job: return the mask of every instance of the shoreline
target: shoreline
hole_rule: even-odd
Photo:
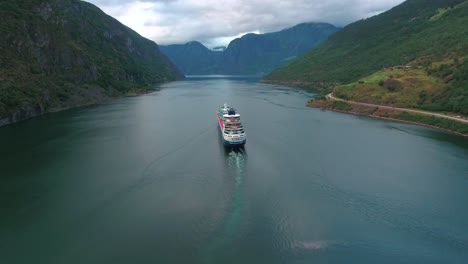
[[[8,117],[0,118],[0,128],[11,126],[21,122],[29,120],[33,118],[37,118],[43,116],[47,114],[56,113],[77,108],[91,106],[106,103],[125,98],[130,97],[134,97],[149,94],[160,91],[160,89],[149,89],[145,90],[140,90],[118,96],[112,97],[103,97],[102,100],[80,104],[73,105],[61,107],[52,107],[46,111],[41,111],[40,108],[38,109],[31,106],[26,106],[30,113],[28,117],[22,118],[18,120],[13,120],[15,119],[14,115],[19,114],[17,113],[24,109],[19,109],[15,112],[11,114]]]
[[[434,122],[441,123],[446,126],[456,126],[455,129],[465,126],[464,122],[449,119],[445,117],[438,117],[435,115],[425,115],[416,113],[402,109],[384,109],[389,107],[381,105],[367,106],[350,104],[344,100],[333,100],[333,98],[329,98],[330,93],[322,99],[313,99],[308,102],[306,106],[313,108],[318,108],[324,110],[330,110],[335,112],[373,118],[422,126],[446,132],[452,134],[468,138],[468,130],[462,129],[464,133],[445,127],[435,125]],[[269,84],[277,84],[292,87],[310,87],[315,85],[310,82],[295,80],[289,81],[267,80],[264,79],[259,82]],[[328,82],[319,82],[314,84],[320,87],[318,90],[327,91],[336,84]],[[333,102],[340,104],[340,107],[334,107]],[[419,119],[422,121],[408,120],[408,119]],[[447,119],[449,123],[443,123]],[[400,116],[404,116],[406,119],[404,119]],[[425,118],[426,122],[423,121]]]
[[[360,109],[362,112],[357,111],[349,105],[351,108],[347,110],[345,109],[338,109],[334,108],[329,104],[334,101],[316,100],[312,100],[307,103],[308,107],[331,111],[340,113],[352,115],[372,118],[399,122],[409,124],[422,126],[446,132],[463,137],[468,138],[468,133],[465,134],[457,131],[442,127],[422,122],[408,120],[402,119],[396,117],[384,116],[377,114],[373,114],[380,110],[379,107],[364,107],[360,106]],[[386,111],[384,109],[384,113],[400,114],[407,113],[403,111],[398,110]],[[443,119],[440,117],[433,117],[438,118]],[[457,122],[456,120],[452,122]]]
[[[259,82],[264,84],[281,85],[289,87],[298,88],[303,88],[310,89],[318,91],[327,91],[332,89],[332,88],[338,84],[339,83],[333,82],[312,82],[300,80],[275,80],[261,79]]]

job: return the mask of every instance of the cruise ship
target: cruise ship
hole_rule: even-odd
[[[236,113],[235,108],[229,107],[226,103],[218,109],[217,117],[218,121],[222,139],[225,146],[234,147],[239,147],[243,146],[246,142],[246,134],[240,120],[240,115]]]

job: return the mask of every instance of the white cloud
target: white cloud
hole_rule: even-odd
[[[340,26],[344,26],[354,21],[383,12],[403,2],[405,0],[291,0],[287,1],[277,0],[87,0],[102,9],[108,14],[114,17],[143,36],[153,40],[159,44],[176,44],[196,40],[210,47],[221,45],[227,45],[229,41],[247,32],[263,33],[283,29],[304,22],[325,22]]]

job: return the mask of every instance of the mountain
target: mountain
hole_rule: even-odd
[[[340,90],[348,89],[346,93],[353,100],[380,102],[384,99],[382,93],[390,93],[392,97],[400,97],[410,90],[418,89],[418,95],[408,101],[395,99],[400,105],[438,110],[468,113],[468,26],[468,0],[409,0],[388,11],[376,16],[350,24],[301,57],[265,76],[264,80],[268,82],[278,82],[303,83],[313,85],[338,82],[347,85]],[[388,73],[382,72],[384,68],[392,68],[396,66],[423,70],[413,75],[408,71],[401,71],[396,79]],[[417,85],[429,80],[428,76],[435,77],[430,82],[432,87],[426,90]],[[389,78],[397,86],[389,85]],[[420,78],[409,82],[408,78]],[[371,85],[374,92],[369,91]]]
[[[213,51],[209,49],[199,42],[195,41],[192,41],[185,44],[177,44],[165,46],[161,45],[160,47],[161,51],[185,74],[206,74],[215,73],[217,70],[217,66],[221,60],[223,51]]]
[[[326,39],[332,34],[340,29],[332,25],[324,23],[305,23],[277,32],[262,34],[247,34],[232,41],[225,50],[222,49],[214,51],[208,49],[198,42],[190,42],[186,44],[176,45],[161,46],[161,51],[167,55],[185,74],[259,74],[268,72],[273,69],[304,53],[311,48],[317,45]]]
[[[174,65],[160,52],[157,44],[142,37],[132,30],[104,13],[94,5],[79,0],[31,0],[27,1],[5,0],[0,3],[0,15],[2,19],[0,26],[0,98],[0,124],[6,124],[44,113],[74,106],[98,102],[113,97],[143,92],[155,84],[174,80],[184,77]]]

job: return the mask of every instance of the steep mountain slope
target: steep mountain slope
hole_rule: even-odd
[[[198,42],[191,42],[181,45],[177,45],[161,46],[161,50],[186,74],[259,74],[268,72],[277,67],[302,54],[323,41],[330,35],[340,29],[332,25],[323,23],[303,23],[282,31],[264,34],[247,34],[240,38],[233,40],[224,51],[211,51]]]
[[[335,34],[319,46],[295,61],[269,74],[265,79],[287,80],[300,79],[314,81],[336,81],[347,82],[372,73],[385,66],[403,64],[423,56],[432,55],[444,55],[452,51],[462,53],[467,51],[468,45],[467,41],[468,37],[466,5],[452,10],[439,19],[435,20],[430,20],[437,12],[438,8],[447,8],[461,3],[466,0],[410,0],[380,15],[351,24]]]
[[[400,5],[380,15],[353,23],[331,37],[326,41],[300,58],[274,71],[265,77],[265,81],[298,82],[313,84],[325,82],[336,82],[346,83],[358,81],[366,76],[371,75],[385,67],[406,64],[424,68],[426,75],[436,75],[443,80],[439,83],[442,89],[433,89],[436,93],[423,95],[430,99],[418,106],[423,108],[429,104],[436,105],[433,109],[468,113],[468,85],[466,73],[468,49],[468,1],[464,0],[408,0]],[[363,85],[350,85],[348,89],[358,89]],[[380,80],[374,80],[376,85],[384,79]],[[394,89],[394,95],[398,96],[398,91]]]
[[[259,35],[255,34],[248,34],[239,39],[233,40],[223,54],[223,62],[219,67],[221,72],[234,73],[267,73],[279,66],[299,56],[328,38],[327,37],[340,29],[329,24],[321,23],[304,23],[281,31]]]
[[[173,80],[184,77],[176,68],[160,51],[155,43],[142,37],[103,12],[92,4],[76,0],[37,0],[23,1],[7,0],[0,3],[0,15],[2,19],[0,26],[0,97],[0,124],[5,124],[53,110],[101,101],[111,97],[140,92],[154,84]]]
[[[203,74],[214,73],[218,64],[219,64],[222,57],[222,51],[214,51],[210,50],[203,45],[199,42],[195,41],[192,41],[185,44],[177,44],[165,46],[161,45],[160,48],[165,55],[170,58],[179,69],[186,74]]]

